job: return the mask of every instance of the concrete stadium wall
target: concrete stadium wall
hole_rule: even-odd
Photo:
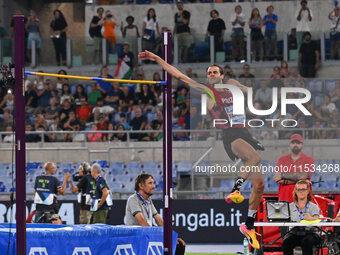
[[[30,143],[26,145],[26,149],[33,148],[42,148],[38,150],[26,152],[26,161],[37,162],[44,162],[48,161],[59,162],[75,162],[101,160],[109,160],[108,154],[100,151],[116,147],[116,149],[111,150],[110,155],[111,161],[140,161],[144,162],[153,160],[161,162],[163,157],[162,152],[162,142],[133,142],[129,144],[121,143],[102,143],[85,143],[84,147],[97,152],[91,153],[90,158],[87,150],[63,150],[62,148],[70,147],[78,148],[84,146],[80,143],[46,143],[42,145],[38,143]],[[187,142],[173,142],[173,161],[191,161],[195,162],[213,145],[213,149],[203,161],[207,160],[217,162],[230,161],[224,150],[221,140],[215,144],[209,141]],[[304,152],[313,156],[315,160],[324,160],[328,159],[339,160],[340,139],[334,140],[309,140],[305,141],[305,145]],[[289,152],[289,140],[274,140],[272,141],[264,141],[265,151],[260,153],[263,160],[269,160],[274,161],[280,156]],[[5,151],[0,150],[0,163],[11,163],[11,150]],[[10,144],[1,143],[0,148],[4,148],[11,149]],[[130,149],[118,149],[119,146],[125,146]],[[57,148],[53,150],[49,148]],[[154,148],[154,155],[152,149],[152,148]]]

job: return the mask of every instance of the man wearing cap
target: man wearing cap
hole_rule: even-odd
[[[274,179],[279,185],[279,201],[289,201],[289,203],[293,203],[293,191],[296,183],[300,180],[310,180],[311,175],[314,168],[314,159],[310,156],[302,152],[303,146],[303,137],[299,134],[293,134],[290,138],[290,147],[291,153],[281,156],[277,161],[275,172]]]
[[[301,45],[299,52],[298,65],[298,69],[302,77],[311,78],[315,77],[317,69],[319,68],[319,56],[320,56],[317,44],[315,41],[312,41],[311,33],[309,32],[305,32],[304,35],[304,41]]]

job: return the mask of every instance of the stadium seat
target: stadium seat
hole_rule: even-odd
[[[336,84],[335,85],[335,80],[325,80],[325,89],[328,93],[332,92],[335,88]]]
[[[141,162],[135,161],[131,161],[133,162],[128,162],[126,166],[126,168],[131,169],[141,169],[142,167],[142,166]]]
[[[159,166],[158,162],[151,161],[149,162],[145,162],[143,166],[143,171],[152,171],[156,169],[159,170]]]
[[[125,167],[125,163],[121,161],[117,161],[119,162],[110,162],[110,166],[109,166],[112,170],[113,168],[116,169],[123,169]]]
[[[220,186],[221,190],[225,190],[228,191],[232,189],[234,185],[234,180],[222,180],[220,184]]]
[[[313,79],[309,81],[308,85],[310,90],[312,94],[315,93],[322,93],[323,91],[323,80]]]
[[[189,174],[191,170],[192,166],[192,162],[186,161],[179,161],[177,165],[177,169],[178,173],[185,174]]]
[[[59,168],[62,169],[69,169],[74,168],[74,164],[70,162],[62,162],[61,164],[60,162]]]
[[[107,162],[104,160],[96,160],[98,161],[93,161],[93,164],[97,163],[98,164],[103,168],[107,168]]]
[[[7,171],[8,170],[7,165],[6,163],[0,163],[0,173],[3,172]]]
[[[29,171],[31,169],[36,169],[41,167],[41,163],[39,162],[28,162],[26,165],[26,170]]]
[[[127,171],[123,168],[110,168],[109,170],[110,174],[114,176],[121,175],[126,175],[127,173]]]

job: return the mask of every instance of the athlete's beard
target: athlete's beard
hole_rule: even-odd
[[[293,147],[292,151],[294,155],[295,154],[296,155],[300,153],[302,149],[301,149],[297,147]]]
[[[209,84],[212,85],[218,84],[222,84],[222,79],[219,77],[212,77],[207,79]]]

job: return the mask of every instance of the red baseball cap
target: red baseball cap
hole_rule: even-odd
[[[295,140],[300,142],[303,143],[303,139],[301,135],[299,134],[293,134],[292,136],[291,134],[290,141],[291,142]]]

